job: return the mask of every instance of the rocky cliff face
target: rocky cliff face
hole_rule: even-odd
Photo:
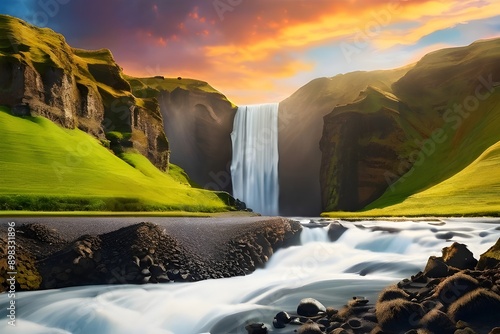
[[[403,76],[388,87],[368,88],[357,100],[336,108],[324,118],[324,127],[321,142],[322,159],[321,166],[321,187],[323,210],[331,211],[342,210],[359,210],[370,204],[369,208],[384,207],[400,203],[407,198],[452,177],[468,166],[487,149],[500,140],[498,132],[498,88],[500,80],[500,68],[497,61],[500,51],[500,39],[476,42],[468,46],[441,50],[426,55]]]
[[[122,69],[116,64],[109,50],[89,51],[73,49],[66,44],[63,37],[48,29],[40,29],[12,17],[0,16],[0,99],[0,104],[9,107],[16,116],[43,116],[66,128],[78,128],[103,140],[108,132],[118,132],[127,134],[128,141],[120,143],[123,147],[130,147],[138,150],[160,169],[167,170],[169,145],[163,130],[163,123],[158,102],[141,105],[141,100],[133,96],[130,85],[123,77]]]
[[[389,186],[391,182],[390,175],[397,175],[399,169],[403,168],[402,173],[406,172],[411,165],[408,160],[406,152],[410,148],[409,143],[410,136],[405,132],[403,124],[405,123],[403,109],[408,108],[394,97],[369,87],[356,102],[335,108],[332,112],[324,117],[324,129],[320,144],[322,158],[320,175],[322,206],[325,211],[339,210],[344,211],[350,211],[359,210],[379,197]]]
[[[231,135],[236,109],[223,95],[216,93],[209,93],[177,88],[172,91],[161,91],[159,99],[163,118],[165,131],[171,143],[171,161],[184,169],[197,184],[204,188],[215,190],[232,191],[230,168],[232,156]]]
[[[279,150],[280,154],[279,167],[280,201],[280,213],[289,216],[300,215],[311,216],[318,215],[321,211],[321,197],[320,172],[322,157],[320,149],[320,142],[323,130],[323,117],[329,113],[337,106],[352,102],[364,90],[370,85],[385,90],[390,90],[390,86],[408,71],[409,67],[389,71],[355,72],[328,78],[317,78],[301,88],[291,96],[280,103],[279,116]]]

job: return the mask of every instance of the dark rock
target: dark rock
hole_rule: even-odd
[[[389,97],[376,88],[368,87],[351,103],[335,107],[332,112],[324,117],[323,133],[320,142],[322,157],[320,172],[320,180],[323,211],[355,211],[361,209],[383,194],[386,189],[397,179],[391,181],[388,175],[397,175],[399,167],[403,173],[412,166],[410,162],[406,166],[407,154],[404,150],[405,142],[409,142],[409,136],[399,115],[390,111],[407,108],[404,102]],[[371,112],[365,113],[369,103]]]
[[[420,323],[421,326],[435,333],[446,334],[453,334],[455,330],[455,325],[452,321],[447,314],[435,309],[426,314],[421,320]]]
[[[349,301],[349,306],[361,306],[365,305],[370,301],[364,297],[360,296],[354,296],[350,302]]]
[[[474,330],[469,327],[464,327],[466,328],[463,328],[455,330],[454,334],[478,334]],[[499,334],[500,334],[500,332],[498,333]]]
[[[390,300],[392,300],[400,298],[407,299],[409,298],[409,294],[407,293],[403,290],[394,286],[389,286],[391,287],[386,288],[379,294],[378,303]]]
[[[327,307],[326,310],[327,315],[330,317],[338,313],[338,310],[332,307]]]
[[[273,319],[273,327],[278,329],[283,328],[287,327],[286,326],[286,324],[282,322],[278,321],[275,317],[275,319]]]
[[[345,227],[341,224],[337,222],[333,223],[330,223],[328,230],[328,235],[330,240],[333,242],[337,241],[343,234],[348,228]]]
[[[230,169],[232,150],[231,135],[236,109],[223,94],[203,93],[187,90],[179,87],[171,91],[161,91],[157,96],[164,122],[164,131],[170,143],[171,162],[182,167],[192,180],[204,188],[226,192],[224,197],[229,201],[235,201],[227,193],[231,192],[232,188]]]
[[[451,246],[443,248],[442,253],[443,261],[448,265],[460,269],[474,269],[478,261],[474,257],[471,251],[467,249],[466,245],[455,242]]]
[[[500,327],[496,327],[492,329],[488,334],[500,334]]]
[[[350,328],[354,329],[358,329],[361,328],[362,324],[361,320],[357,319],[353,318],[355,319],[349,319],[347,322]]]
[[[265,327],[263,323],[253,323],[248,325],[244,328],[247,330],[247,334],[267,334],[268,332],[268,330],[266,326]]]
[[[428,260],[427,264],[424,270],[424,274],[428,277],[434,278],[445,277],[448,275],[448,266],[444,262],[441,257],[431,256]]]
[[[66,242],[64,238],[54,229],[50,229],[45,225],[37,223],[32,223],[30,224],[24,224],[20,226],[18,230],[23,236],[39,241],[46,243],[53,244],[61,244]]]
[[[319,325],[313,322],[309,322],[299,327],[298,331],[298,334],[324,334]]]
[[[328,333],[331,334],[348,334],[350,333],[343,328],[337,328]]]
[[[496,243],[496,244],[489,248],[486,252],[481,255],[478,263],[476,268],[480,270],[491,269],[499,268],[500,264],[500,238],[499,238]]]
[[[487,290],[480,288],[466,294],[451,304],[448,310],[448,316],[455,321],[461,320],[467,322],[478,321],[483,323],[498,322],[497,318],[500,313],[500,296]]]
[[[297,314],[303,316],[308,317],[315,316],[320,312],[326,312],[326,310],[325,306],[315,299],[311,298],[305,298],[300,301],[300,302],[297,308]]]
[[[154,262],[153,258],[149,255],[147,255],[141,259],[140,262],[140,267],[144,269],[145,268],[149,268]]]
[[[480,286],[477,280],[470,276],[462,273],[457,273],[447,278],[440,283],[437,287],[433,296],[445,305],[449,305],[461,297],[469,292],[474,290]]]
[[[423,308],[419,304],[407,301],[403,299],[396,299],[376,304],[376,314],[379,326],[384,330],[400,332],[414,328],[418,323],[424,313]]]
[[[157,281],[160,283],[166,283],[170,282],[170,280],[168,276],[163,274],[161,275],[156,276]]]
[[[316,321],[319,325],[326,327],[329,327],[330,325],[330,321],[329,319],[325,317],[326,318],[322,318]]]
[[[154,264],[149,267],[149,271],[151,272],[152,276],[158,276],[163,274],[167,271],[166,270],[163,266],[164,265],[158,264]]]
[[[275,319],[279,322],[283,324],[287,324],[290,323],[291,319],[290,315],[286,312],[282,311],[278,313],[277,313],[275,317]]]

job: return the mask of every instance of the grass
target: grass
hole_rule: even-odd
[[[194,92],[198,92],[222,95],[221,93],[206,82],[194,79],[186,78],[170,78],[161,76],[145,78],[137,78],[125,75],[124,77],[130,84],[134,95],[140,99],[137,100],[143,100],[139,103],[146,105],[150,99],[158,98],[160,91],[166,91],[171,92],[178,88]],[[231,102],[231,107],[236,108],[236,106]]]
[[[217,215],[217,213],[196,212],[182,211],[162,211],[158,212],[130,211],[72,211],[69,212],[65,211],[0,211],[0,217],[74,217],[189,217],[198,218],[213,217]]]
[[[62,128],[42,117],[13,117],[5,107],[0,107],[0,130],[2,137],[0,144],[0,210],[21,210],[54,211],[66,210],[89,211],[158,211],[215,212],[229,210],[217,193],[191,187],[188,178],[182,170],[174,165],[167,174],[154,167],[144,156],[132,151],[124,152],[121,159],[106,148],[96,139],[77,129],[72,130]]]
[[[412,137],[420,140],[430,137],[432,132],[438,130],[443,131],[444,142],[435,142],[420,151],[425,157],[422,163],[403,176],[378,199],[359,212],[328,212],[323,215],[332,217],[403,216],[500,216],[500,152],[499,148],[500,134],[497,130],[500,126],[500,88],[496,88],[492,95],[478,103],[477,107],[469,113],[459,118],[460,122],[444,122],[443,114],[456,105],[464,105],[469,98],[474,96],[476,88],[481,84],[480,76],[486,79],[490,74],[498,73],[497,59],[500,55],[500,39],[477,42],[465,47],[440,50],[426,56],[400,80],[393,85],[393,92],[411,106],[411,112],[407,112],[403,115],[405,120],[418,133],[411,133]],[[480,87],[484,93],[487,88]]]
[[[371,217],[420,216],[500,216],[500,180],[498,176],[500,172],[500,141],[489,148],[469,166],[448,179],[423,191],[410,196],[400,203],[381,208],[370,209],[359,212],[329,212],[322,215],[328,217]]]

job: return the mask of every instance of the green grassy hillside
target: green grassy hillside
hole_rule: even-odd
[[[403,175],[377,200],[370,204],[358,213],[348,213],[330,212],[327,216],[351,216],[438,215],[472,215],[481,214],[496,215],[500,214],[500,154],[498,143],[500,139],[500,90],[498,82],[500,78],[500,39],[475,42],[469,46],[436,51],[426,56],[402,78],[393,85],[393,94],[410,106],[410,112],[405,115],[405,119],[416,130],[415,141],[417,148],[414,152],[415,163],[408,173]]]
[[[454,216],[459,215],[474,216],[489,215],[498,216],[500,212],[500,172],[500,142],[497,142],[488,149],[470,165],[458,173],[446,180],[421,192],[417,193],[406,198],[400,203],[381,208],[376,208],[358,212],[334,212],[325,214],[325,216],[338,217],[360,217],[383,216]]]
[[[120,211],[171,210],[212,212],[227,210],[226,206],[215,193],[191,187],[185,174],[177,166],[172,166],[167,174],[154,167],[144,156],[131,151],[123,153],[121,159],[106,148],[96,139],[77,129],[72,130],[60,127],[42,117],[13,117],[5,107],[0,107],[0,132],[2,136],[0,143],[0,210],[43,210],[47,211],[68,210],[99,210]]]

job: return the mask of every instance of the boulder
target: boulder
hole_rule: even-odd
[[[465,244],[455,242],[450,246],[442,249],[442,254],[443,262],[450,266],[460,269],[474,269],[478,261],[474,257],[472,253]]]
[[[378,303],[379,303],[400,298],[404,299],[408,299],[409,295],[408,293],[407,293],[403,290],[395,286],[391,286],[386,288],[379,294]]]
[[[446,277],[448,274],[448,266],[443,261],[441,257],[431,256],[429,258],[425,268],[423,272],[428,277],[435,278]]]
[[[422,327],[427,329],[434,333],[447,334],[453,334],[455,331],[455,325],[446,313],[440,311],[436,309],[429,311],[421,320],[420,324]]]
[[[477,322],[485,324],[489,322],[498,324],[498,316],[500,313],[500,296],[490,291],[481,288],[468,293],[458,299],[449,307],[448,312],[449,317],[455,321],[461,320],[467,322]]]
[[[484,253],[481,255],[476,267],[477,269],[481,270],[499,268],[500,264],[500,237],[495,244],[491,247]]]
[[[348,228],[347,228],[340,223],[336,222],[329,224],[328,232],[328,236],[331,241],[334,242],[338,240]]]
[[[411,302],[400,298],[376,304],[376,314],[379,326],[385,331],[396,332],[404,332],[405,330],[409,330],[415,327],[419,322],[424,312],[422,306],[417,303]]]
[[[266,326],[265,327],[263,323],[253,323],[248,325],[244,328],[247,330],[247,334],[267,334],[268,332],[268,330]]]
[[[326,312],[326,309],[324,305],[315,299],[313,298],[305,298],[300,301],[300,302],[297,308],[297,314],[302,316],[309,317],[315,316],[319,314],[318,313],[322,312]]]
[[[479,287],[479,282],[474,278],[470,276],[463,273],[459,272],[447,278],[440,283],[436,288],[434,293],[434,297],[438,299],[443,305],[448,305],[452,303],[461,297]]]
[[[323,334],[323,332],[318,324],[317,324],[313,322],[308,322],[300,327],[297,332],[299,333],[297,334]]]
[[[278,313],[277,313],[274,319],[273,324],[275,328],[281,328],[285,327],[285,325],[291,322],[291,318],[289,314],[286,312],[282,311]]]

